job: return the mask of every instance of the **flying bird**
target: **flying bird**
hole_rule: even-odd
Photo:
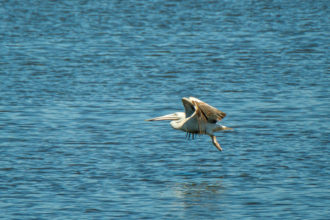
[[[205,134],[210,136],[213,144],[219,151],[223,151],[215,136],[214,132],[225,130],[231,130],[233,129],[216,123],[223,119],[227,114],[223,112],[196,98],[192,97],[186,98],[185,96],[182,100],[185,112],[179,112],[145,120],[150,121],[171,120],[170,124],[174,129],[181,130],[187,133],[187,137],[190,137],[191,134],[193,139],[196,134]]]

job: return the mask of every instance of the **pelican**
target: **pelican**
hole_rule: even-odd
[[[145,120],[150,121],[171,120],[170,124],[174,129],[181,130],[187,132],[187,136],[190,137],[191,134],[193,139],[195,134],[205,134],[210,136],[213,144],[219,151],[223,151],[215,136],[214,132],[225,130],[231,130],[233,129],[216,123],[223,119],[226,115],[225,113],[219,110],[196,98],[192,97],[187,98],[183,96],[182,101],[185,111],[186,112],[179,112]]]

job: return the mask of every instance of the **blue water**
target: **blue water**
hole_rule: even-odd
[[[330,28],[330,4],[328,0],[312,1],[210,1],[136,1],[132,0],[68,1],[1,1],[0,9],[0,217],[4,219],[116,219],[120,218],[145,219],[325,219],[330,217],[330,131],[329,127],[330,105],[330,66],[329,62]],[[208,136],[201,136],[194,140],[185,140],[185,133],[171,129],[169,122],[146,122],[145,119],[184,110],[180,98],[194,96],[226,112],[227,116],[221,123],[235,129],[231,132],[217,133],[223,152],[219,152],[212,144]]]

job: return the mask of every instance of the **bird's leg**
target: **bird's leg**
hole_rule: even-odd
[[[213,145],[220,151],[222,151],[222,149],[219,143],[217,142],[216,137],[217,136],[211,135],[210,136],[212,140]]]

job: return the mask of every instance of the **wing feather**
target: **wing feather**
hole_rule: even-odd
[[[212,123],[216,123],[218,121],[222,120],[226,115],[227,114],[223,112],[208,104],[197,99],[192,97],[193,99],[192,103],[193,103],[195,107],[197,106],[206,118],[208,122]]]

